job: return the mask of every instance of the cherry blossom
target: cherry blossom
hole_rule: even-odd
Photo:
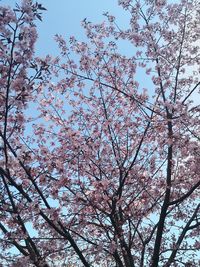
[[[118,1],[119,5],[126,11],[130,18],[130,23],[127,27],[118,25],[116,16],[104,13],[105,22],[94,24],[84,20],[82,24],[88,41],[80,41],[73,36],[68,41],[59,35],[54,36],[61,53],[56,56],[46,55],[42,58],[35,57],[34,46],[37,39],[36,20],[40,19],[45,8],[37,2],[25,0],[13,10],[8,7],[0,7],[0,26],[1,30],[0,49],[0,181],[0,258],[5,266],[35,266],[39,267],[62,266],[116,266],[120,267],[199,266],[199,240],[200,212],[199,195],[200,191],[199,168],[200,153],[199,140],[199,118],[200,109],[194,100],[199,92],[199,74],[200,50],[198,42],[200,33],[199,24],[199,8],[198,1],[151,1],[147,0],[135,1]],[[120,52],[122,41],[130,42],[132,49],[132,56]]]

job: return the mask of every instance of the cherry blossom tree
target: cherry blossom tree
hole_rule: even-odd
[[[162,0],[119,0],[118,4],[125,10],[130,18],[129,26],[118,25],[116,18],[108,13],[104,14],[106,20],[100,24],[92,24],[86,20],[82,22],[87,38],[87,42],[81,42],[72,37],[68,41],[58,34],[55,38],[60,49],[60,55],[56,57],[49,55],[39,58],[34,55],[34,45],[37,39],[36,20],[41,20],[41,12],[46,9],[40,4],[29,0],[25,0],[13,10],[8,7],[0,7],[0,26],[1,30],[0,49],[0,188],[0,256],[3,266],[35,266],[39,267],[62,266],[142,267],[199,266],[200,244],[199,240],[200,226],[200,177],[199,117],[200,108],[196,100],[200,85],[199,75],[200,53],[199,41],[200,37],[200,6],[197,0],[166,1]],[[129,44],[129,52],[123,49]]]

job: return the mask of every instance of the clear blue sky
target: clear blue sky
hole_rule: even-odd
[[[52,37],[57,33],[62,35],[67,38],[73,34],[78,40],[85,40],[84,32],[81,26],[81,22],[85,17],[90,21],[96,23],[101,22],[106,19],[102,14],[107,11],[114,15],[118,18],[118,23],[122,26],[127,25],[128,21],[127,13],[123,11],[121,7],[118,6],[118,0],[57,0],[59,1],[51,0],[38,0],[39,3],[44,4],[42,5],[48,9],[43,14],[43,22],[38,22],[38,28],[39,38],[36,47],[37,53],[42,56],[48,53],[53,54],[56,52],[57,46]],[[14,6],[16,2],[20,4],[20,1],[10,0],[2,0],[0,3],[2,5],[9,5]]]

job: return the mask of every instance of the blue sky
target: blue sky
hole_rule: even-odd
[[[118,18],[118,23],[123,26],[128,24],[128,17],[126,12],[122,8],[118,6],[118,0],[61,0],[57,1],[51,0],[38,0],[39,3],[43,4],[43,6],[47,8],[47,11],[43,13],[43,21],[38,23],[38,30],[39,38],[37,42],[36,49],[37,52],[40,56],[48,54],[52,54],[56,53],[57,46],[53,38],[56,33],[63,35],[67,38],[73,34],[78,40],[85,40],[84,32],[81,26],[81,22],[85,17],[90,21],[96,23],[101,22],[106,19],[102,14],[107,11],[114,15]],[[16,2],[20,4],[20,1],[10,0],[2,0],[0,5],[9,5],[14,6]]]

